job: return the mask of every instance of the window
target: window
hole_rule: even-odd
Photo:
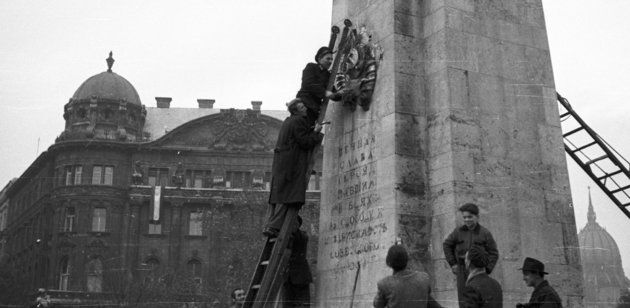
[[[109,166],[95,165],[94,167],[93,165],[92,180],[92,184],[95,185],[113,185],[113,176],[114,168],[113,166]]]
[[[159,260],[154,257],[150,257],[150,258],[146,260],[143,264],[146,270],[145,283],[147,283],[151,282],[156,278],[157,278],[159,272],[160,264]]]
[[[195,211],[197,212],[190,212],[189,217],[189,235],[202,235],[202,232],[203,212],[199,211]]]
[[[105,166],[105,171],[104,175],[103,184],[108,185],[113,185],[113,167],[111,166]]]
[[[307,190],[310,191],[315,191],[320,190],[320,185],[319,187],[321,174],[311,174]]]
[[[66,208],[65,218],[63,227],[63,231],[66,232],[72,232],[73,230],[74,223],[75,219],[75,211],[74,207],[70,207]]]
[[[87,263],[87,292],[102,292],[103,270],[103,266],[101,260],[96,258]]]
[[[249,172],[239,172],[234,171],[230,172],[227,172],[226,175],[227,178],[226,181],[226,187],[233,188],[247,188],[251,187],[251,173]],[[230,185],[227,184],[228,183],[230,183]]]
[[[222,186],[224,181],[224,179],[223,175],[214,175],[213,177],[213,181],[212,185],[215,186]]]
[[[167,186],[168,184],[169,169],[167,168],[149,168],[148,178],[148,182],[150,186]]]
[[[64,256],[61,260],[59,266],[59,284],[58,289],[63,291],[68,290],[69,274],[69,260],[67,256]]]
[[[93,209],[92,222],[92,231],[99,232],[105,232],[106,228],[106,209],[104,208],[95,208]]]
[[[82,176],[82,166],[80,165],[74,165],[72,166],[66,166],[65,169],[65,184],[66,186],[75,185],[79,185],[81,184]]]
[[[149,225],[149,229],[148,233],[151,234],[161,234],[161,225],[160,223],[150,222]]]
[[[74,184],[77,185],[81,184],[82,170],[82,166],[75,166],[74,171]]]
[[[187,267],[189,276],[193,278],[193,279],[197,284],[201,284],[202,280],[201,276],[202,266],[201,262],[199,260],[193,259],[194,260],[190,260],[187,264]]]
[[[187,170],[185,174],[185,187],[203,188],[207,188],[211,186],[210,180],[211,178],[211,171],[207,170]]]

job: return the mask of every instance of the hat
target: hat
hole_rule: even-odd
[[[315,56],[315,61],[318,62],[320,58],[327,54],[332,54],[332,52],[328,47],[324,46],[324,47],[319,48]]]
[[[460,213],[461,212],[469,212],[476,216],[478,216],[479,212],[479,210],[478,206],[472,203],[467,203],[463,205],[459,208]]]
[[[528,257],[526,257],[523,264],[522,268],[518,269],[524,271],[537,272],[543,274],[548,274],[548,273],[544,271],[544,264],[540,261],[536,259]]]

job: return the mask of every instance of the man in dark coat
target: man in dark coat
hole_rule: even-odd
[[[544,264],[540,261],[536,259],[527,257],[524,261],[523,267],[521,268],[523,275],[523,279],[529,287],[533,287],[534,289],[530,299],[529,303],[525,304],[520,303],[515,306],[518,308],[562,308],[561,300],[556,291],[552,288],[544,277],[548,273],[544,271]]]
[[[273,237],[279,232],[289,207],[295,207],[299,208],[304,204],[307,186],[308,159],[309,151],[322,142],[323,136],[320,132],[322,127],[320,124],[310,125],[306,117],[306,108],[300,99],[295,99],[289,103],[288,109],[291,114],[283,123],[280,129],[272,163],[272,175],[269,202],[269,219],[262,234]]]
[[[488,254],[489,263],[485,268],[487,275],[491,273],[498,259],[499,255],[496,243],[490,231],[479,224],[479,209],[476,204],[468,203],[461,206],[459,209],[463,219],[464,225],[460,227],[456,227],[443,243],[443,248],[446,260],[457,278],[458,298],[461,304],[464,288],[468,273],[465,268],[465,254],[471,248],[473,244],[481,246]]]
[[[327,47],[321,47],[315,56],[315,63],[308,63],[302,73],[302,78],[301,87],[296,96],[302,100],[307,109],[307,116],[311,125],[314,125],[318,118],[321,110],[321,107],[325,98],[330,98],[334,96],[333,92],[326,89],[330,78],[330,73],[328,70],[333,62],[332,51]]]
[[[488,255],[482,247],[474,245],[466,252],[465,264],[469,273],[463,293],[463,298],[461,306],[467,308],[503,308],[502,293],[502,289],[500,284],[486,273],[486,268],[489,261]]]
[[[441,308],[442,306],[434,300],[431,294],[430,282],[428,274],[423,272],[414,271],[406,269],[408,261],[408,255],[406,249],[400,245],[395,245],[389,248],[386,258],[386,264],[393,269],[393,275],[383,278],[377,282],[377,294],[373,301],[373,307],[378,308]]]
[[[307,253],[308,240],[308,236],[306,232],[300,229],[302,222],[302,218],[297,215],[297,226],[296,230],[293,234],[293,240],[289,262],[289,266],[287,280],[284,285],[285,298],[285,307],[306,307],[310,306],[310,284],[313,280],[311,271],[306,257]]]

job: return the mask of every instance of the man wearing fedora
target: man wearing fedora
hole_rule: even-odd
[[[549,285],[548,281],[544,279],[544,275],[549,274],[544,271],[544,265],[541,261],[528,257],[524,260],[523,267],[521,268],[523,275],[523,279],[529,287],[534,287],[529,303],[525,304],[517,303],[516,308],[562,308],[561,299],[555,290]]]

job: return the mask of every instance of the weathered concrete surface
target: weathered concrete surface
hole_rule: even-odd
[[[412,268],[427,270],[433,278],[433,292],[444,306],[456,307],[455,279],[444,260],[441,243],[456,225],[456,208],[467,201],[481,206],[481,224],[490,229],[498,243],[501,257],[493,274],[503,285],[506,308],[528,300],[532,289],[525,286],[517,269],[527,255],[547,263],[550,282],[572,307],[580,306],[581,284],[577,236],[556,104],[554,84],[541,0],[399,0],[337,0],[333,6],[333,23],[341,26],[345,17],[373,32],[374,39],[383,49],[371,110],[351,112],[339,105],[331,104],[326,117],[333,123],[325,138],[324,175],[325,182],[322,193],[316,298],[319,307],[347,306],[354,300],[354,307],[369,307],[376,291],[376,281],[390,273],[384,261],[388,247],[399,237],[413,256]]]

